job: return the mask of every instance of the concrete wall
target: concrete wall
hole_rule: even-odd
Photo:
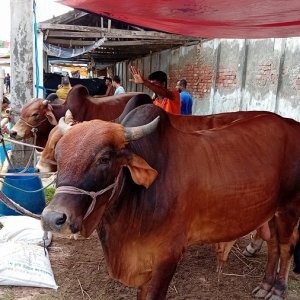
[[[33,0],[11,0],[11,20],[14,20],[11,23],[11,99],[13,107],[21,108],[25,102],[33,97],[33,55],[34,51],[33,46]]]
[[[208,114],[231,111],[244,110],[266,110],[275,112],[284,116],[288,116],[300,121],[300,38],[288,38],[286,39],[260,39],[254,40],[232,39],[214,39],[197,44],[163,51],[159,53],[154,53],[142,58],[118,63],[114,71],[121,76],[125,88],[129,91],[137,90],[152,93],[141,86],[137,87],[129,81],[130,77],[129,68],[130,64],[137,65],[145,76],[154,71],[161,70],[167,72],[169,79],[168,87],[174,88],[178,79],[185,78],[188,82],[188,89],[194,97],[193,114]]]
[[[11,30],[11,92],[10,99],[12,108],[20,109],[29,99],[33,98],[33,89],[34,81],[33,76],[34,72],[33,61],[34,56],[33,37],[33,0],[10,0],[11,10]],[[13,155],[12,159],[15,167],[24,167],[28,161],[32,150],[32,148],[13,144]],[[31,139],[26,142],[32,142]]]

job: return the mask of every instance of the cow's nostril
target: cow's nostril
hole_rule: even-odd
[[[66,214],[62,214],[61,217],[58,217],[55,222],[56,225],[59,226],[63,225],[65,222],[67,218]]]
[[[15,131],[11,131],[10,134],[11,137],[15,138],[17,136],[17,132]]]

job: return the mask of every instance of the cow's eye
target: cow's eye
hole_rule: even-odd
[[[109,163],[110,162],[110,158],[108,157],[101,157],[98,161],[99,164],[104,164],[105,165]]]
[[[32,116],[34,117],[38,117],[40,115],[37,113],[33,113]]]

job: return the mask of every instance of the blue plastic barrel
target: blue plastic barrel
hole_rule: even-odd
[[[1,163],[3,164],[6,159],[6,155],[2,145],[0,145],[0,155]],[[10,151],[12,148],[10,144],[7,144],[5,145],[6,151]]]
[[[24,192],[27,191],[33,191],[38,190],[42,188],[42,183],[40,177],[35,175],[29,176],[22,176],[21,174],[16,176],[6,176],[4,182],[2,190],[3,193],[12,200],[33,213],[40,214],[45,207],[45,196],[43,190],[36,192]],[[7,207],[4,203],[0,202],[0,216],[15,215],[20,215],[16,212]],[[16,169],[9,169],[7,173],[12,173],[21,172],[22,168]],[[34,173],[34,168],[29,168],[25,173]],[[7,183],[25,191],[21,191],[7,185],[4,183]]]

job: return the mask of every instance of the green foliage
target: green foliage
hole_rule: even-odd
[[[51,186],[49,187],[44,190],[46,201],[46,205],[48,205],[52,199],[54,195],[55,191],[55,188]]]

